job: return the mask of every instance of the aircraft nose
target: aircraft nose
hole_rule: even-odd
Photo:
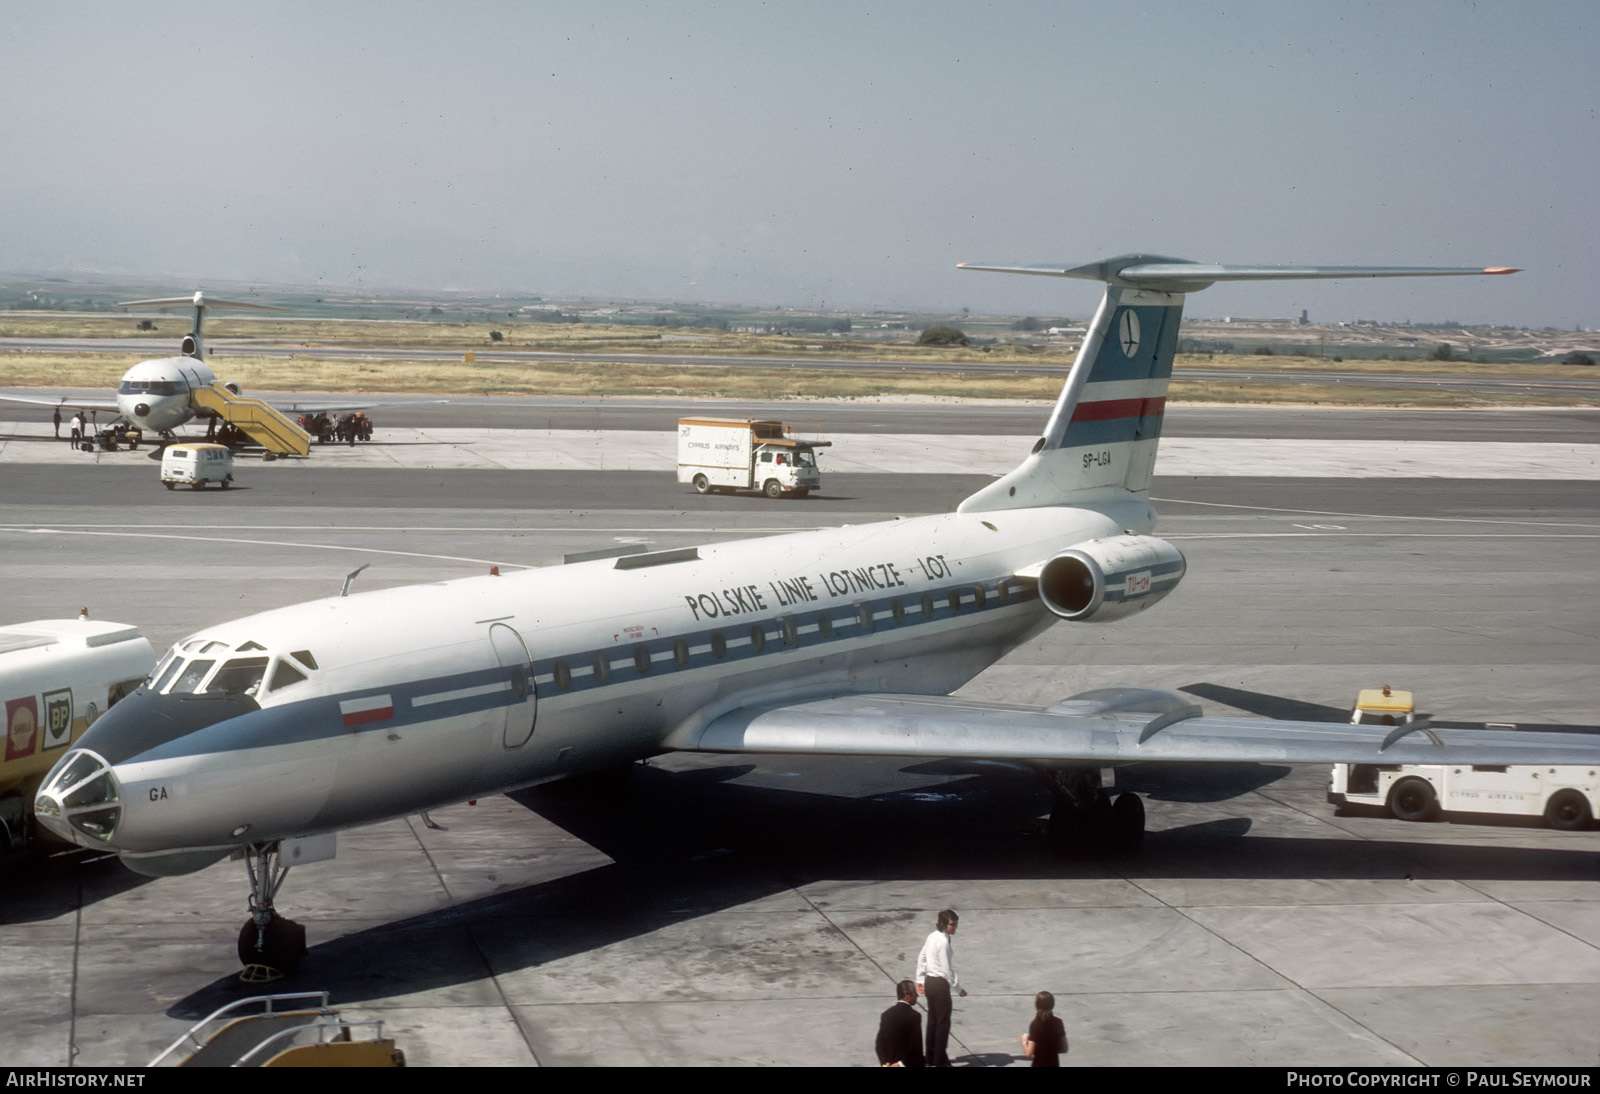
[[[86,749],[75,749],[63,756],[36,796],[35,813],[40,823],[61,838],[86,847],[105,848],[110,846],[122,817],[120,787],[110,765],[98,755]]]

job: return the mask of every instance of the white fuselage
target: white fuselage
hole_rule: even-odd
[[[83,844],[149,857],[325,832],[609,766],[668,750],[720,715],[751,703],[865,692],[947,694],[1053,620],[1031,583],[1013,575],[1071,544],[1152,524],[1149,505],[1131,498],[1104,511],[1064,508],[931,516],[365,593],[279,609],[204,630],[176,645],[151,680],[78,745],[109,765],[121,814],[110,834],[89,836],[59,821],[55,829]],[[236,704],[220,697],[226,672],[254,673],[256,684]]]
[[[141,362],[124,374],[117,390],[117,405],[122,415],[145,431],[163,432],[173,430],[196,417],[196,409],[190,393],[195,389],[209,386],[215,379],[212,370],[200,360],[186,356],[176,356]]]

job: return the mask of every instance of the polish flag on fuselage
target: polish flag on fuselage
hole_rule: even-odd
[[[390,720],[394,717],[394,709],[391,696],[386,693],[339,702],[343,726],[348,728],[378,722]]]

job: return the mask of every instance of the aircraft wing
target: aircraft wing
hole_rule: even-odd
[[[63,396],[45,398],[24,396],[8,393],[0,393],[0,401],[4,401],[60,408],[64,410],[79,410],[105,413],[120,414],[120,409],[114,401],[107,402],[90,399],[75,399]]]
[[[1423,720],[1395,727],[1205,715],[1182,696],[1151,689],[1101,689],[1042,709],[945,697],[884,694],[850,695],[784,704],[747,706],[725,714],[669,745],[683,750],[740,753],[794,753],[996,759],[1056,766],[1147,761],[1333,763],[1592,764],[1600,761],[1600,734],[1434,728]]]

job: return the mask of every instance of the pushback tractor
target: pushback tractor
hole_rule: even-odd
[[[1557,765],[1441,763],[1341,763],[1333,765],[1328,800],[1336,806],[1381,809],[1400,820],[1426,821],[1448,816],[1507,817],[1541,817],[1550,828],[1573,831],[1591,828],[1600,809],[1600,765]],[[1415,713],[1412,692],[1384,688],[1361,690],[1352,717],[1352,724],[1396,727],[1399,732],[1427,732],[1432,721]],[[1504,730],[1516,727],[1490,723],[1485,729]]]

